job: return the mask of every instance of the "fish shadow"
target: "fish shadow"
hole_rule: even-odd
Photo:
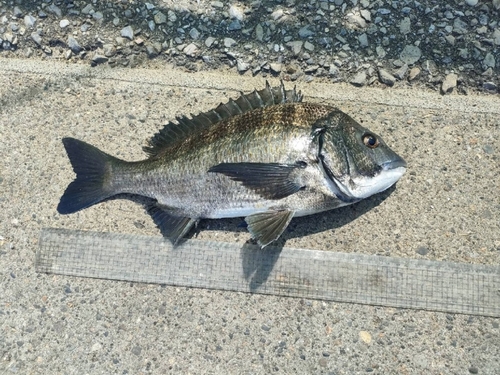
[[[394,192],[396,186],[394,185],[385,191],[376,195],[363,200],[355,204],[316,214],[292,219],[289,226],[277,241],[262,249],[251,239],[240,248],[240,256],[244,276],[251,292],[257,292],[262,285],[266,283],[278,260],[285,243],[290,239],[328,231],[333,231],[355,220],[370,210],[378,206]],[[197,228],[189,232],[186,238],[196,237],[197,233],[203,230],[223,230],[235,232],[245,232],[246,230],[241,218],[232,219],[203,220]],[[150,199],[135,195],[123,194],[109,199],[129,199],[145,207],[149,203]]]

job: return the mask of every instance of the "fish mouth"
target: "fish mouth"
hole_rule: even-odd
[[[382,169],[382,170],[387,171],[399,168],[403,168],[405,169],[407,168],[407,164],[405,160],[399,157],[398,158],[384,163],[384,164],[381,165]]]

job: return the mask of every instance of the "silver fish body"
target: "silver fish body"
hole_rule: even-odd
[[[250,232],[262,247],[277,239],[294,216],[303,216],[351,204],[386,189],[394,184],[405,172],[406,163],[384,143],[381,138],[363,127],[347,115],[334,107],[301,102],[302,96],[294,90],[286,91],[282,83],[277,89],[267,85],[265,89],[247,94],[200,115],[178,118],[176,124],[170,123],[152,138],[145,150],[149,155],[148,159],[138,162],[126,162],[108,155],[94,147],[76,139],[66,137],[63,141],[77,177],[68,187],[59,204],[58,211],[63,214],[75,212],[115,195],[125,193],[140,195],[152,199],[147,209],[164,234],[175,242],[186,234],[202,218],[245,217]]]

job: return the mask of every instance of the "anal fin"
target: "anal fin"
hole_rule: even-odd
[[[183,238],[198,221],[198,219],[194,219],[189,217],[177,216],[173,210],[168,207],[162,206],[155,202],[146,206],[147,213],[149,213],[160,230],[163,236],[169,238],[175,246],[181,238]]]
[[[261,213],[253,214],[246,217],[245,220],[248,225],[248,229],[252,236],[262,248],[279,238],[280,236],[289,224],[294,215],[294,211],[283,210],[278,211],[268,211]]]

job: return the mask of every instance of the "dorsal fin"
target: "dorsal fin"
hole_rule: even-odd
[[[272,88],[266,80],[266,87],[262,90],[245,94],[241,92],[241,96],[235,100],[231,99],[226,103],[222,103],[214,109],[208,111],[189,118],[185,116],[175,118],[177,123],[170,122],[150,139],[147,146],[142,148],[151,157],[155,157],[168,148],[178,143],[189,135],[200,131],[228,118],[248,112],[258,108],[262,108],[278,104],[287,103],[294,103],[303,101],[301,91],[297,92],[295,87],[291,90],[286,90],[282,81],[280,81],[280,86]]]

